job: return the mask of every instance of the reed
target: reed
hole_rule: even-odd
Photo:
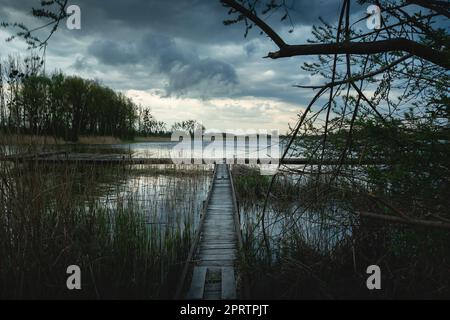
[[[288,175],[277,180],[271,191],[264,222],[265,234],[262,225],[262,213],[265,195],[261,190],[266,190],[269,179],[258,175],[258,170],[235,168],[233,172],[237,196],[240,206],[241,226],[243,234],[245,260],[241,261],[241,266],[249,277],[251,296],[257,299],[310,299],[445,298],[450,296],[450,271],[446,257],[450,255],[450,233],[440,230],[429,230],[385,223],[361,218],[351,213],[351,205],[362,207],[369,205],[359,200],[351,185],[341,180],[330,186],[326,179],[312,177]],[[369,291],[366,286],[366,268],[374,264],[380,265],[382,272],[382,291]],[[327,201],[322,197],[325,192]],[[335,185],[340,187],[336,192]]]
[[[66,141],[61,138],[57,138],[50,136],[43,135],[13,134],[3,134],[2,138],[2,142],[6,144],[15,145],[58,145],[73,144],[73,142]],[[123,142],[121,139],[111,136],[80,136],[76,144],[87,144],[91,145],[110,144],[119,144]]]
[[[167,169],[150,167],[84,167],[64,165],[48,167],[34,164],[24,165],[2,162],[0,169],[0,299],[77,299],[82,298],[107,299],[151,299],[170,298],[173,294],[177,279],[188,251],[198,218],[198,213],[209,181],[206,171],[176,167]],[[82,291],[69,291],[66,287],[66,268],[70,265],[79,265],[82,271]]]

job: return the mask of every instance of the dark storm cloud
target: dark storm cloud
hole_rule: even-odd
[[[107,27],[108,23],[101,25],[102,21],[115,23],[134,30],[129,37],[134,37],[145,30],[155,33],[172,37],[187,39],[196,43],[213,44],[228,42],[239,42],[244,43],[249,39],[259,38],[265,39],[255,27],[249,34],[246,40],[244,36],[243,23],[233,25],[225,27],[223,21],[230,18],[228,11],[218,0],[178,0],[174,1],[160,0],[109,0],[106,5],[103,1],[95,0],[78,0],[77,2],[82,8],[86,25],[83,32],[87,34],[101,32],[108,33],[112,29]],[[328,21],[335,21],[338,17],[340,0],[294,0],[290,13],[294,24],[298,26],[319,23],[319,16]],[[267,21],[278,31],[290,24],[286,21],[282,23],[279,21],[283,13],[272,15]],[[289,42],[289,35],[286,35],[287,39]]]
[[[271,64],[267,60],[258,65],[260,69],[252,69],[251,65],[275,47],[266,36],[260,36],[258,30],[252,30],[246,40],[242,24],[225,27],[221,21],[228,18],[227,9],[221,5],[219,0],[179,0],[175,1],[159,0],[72,0],[68,3],[81,6],[82,16],[82,31],[68,31],[62,26],[52,39],[49,49],[56,56],[73,55],[72,69],[79,71],[93,70],[101,74],[102,70],[114,70],[120,79],[106,78],[102,80],[106,83],[117,83],[125,87],[115,89],[144,88],[164,89],[167,95],[196,97],[239,96],[259,95],[263,97],[274,97],[291,101],[295,100],[295,93],[289,86],[297,82],[290,77],[300,73],[292,70],[292,62],[286,60]],[[318,15],[328,20],[336,20],[339,9],[339,0],[299,0],[293,1],[292,17],[295,24],[302,25],[310,25],[318,21]],[[11,8],[25,12],[30,12],[33,6],[38,7],[40,0],[0,0],[0,12]],[[269,80],[262,82],[249,76],[264,72],[268,68],[274,70],[274,76]],[[274,15],[269,21],[278,31],[287,30],[287,24],[278,22],[280,17]],[[230,55],[224,54],[227,45],[235,45],[238,49],[230,50]],[[64,43],[76,42],[76,49]],[[299,42],[298,38],[292,39],[288,42]],[[287,90],[279,90],[283,85]]]
[[[84,70],[88,69],[88,65],[85,58],[81,57],[77,57],[75,61],[72,65],[76,70]]]
[[[68,3],[81,6],[83,18],[83,34],[116,32],[111,27],[113,23],[118,26],[127,27],[135,31],[128,36],[133,37],[145,30],[151,30],[155,33],[210,43],[218,42],[243,40],[242,24],[224,28],[222,21],[229,18],[226,8],[217,0],[110,0],[106,1],[100,0],[73,0]],[[340,0],[291,0],[292,7],[290,12],[294,23],[301,25],[310,25],[318,22],[318,16],[322,17],[329,21],[336,20],[339,13],[339,6]],[[25,12],[30,12],[32,7],[39,7],[39,0],[0,0],[1,8],[10,7]],[[279,21],[280,16],[275,14],[270,21],[278,30],[281,25]],[[250,37],[259,35],[259,31],[250,32]]]
[[[125,64],[133,64],[138,62],[138,57],[137,52],[134,47],[130,44],[123,44],[110,40],[102,40],[97,42],[92,43],[89,47],[89,53],[95,57],[101,62],[107,65],[115,66]]]
[[[166,37],[154,35],[147,35],[141,42],[142,50],[139,51],[144,55],[152,56],[156,70],[169,76],[168,94],[177,93],[184,93],[187,89],[196,87],[201,84],[206,85],[212,83],[218,86],[226,86],[238,84],[237,76],[234,68],[226,62],[211,58],[200,58],[193,49],[186,45],[182,46],[178,45],[174,40]]]
[[[234,85],[238,84],[238,80],[235,69],[229,64],[219,60],[211,58],[200,58],[190,46],[186,45],[183,46],[179,45],[171,38],[159,35],[150,34],[137,41],[120,44],[110,40],[105,40],[92,43],[88,50],[90,54],[97,58],[99,62],[112,66],[139,65],[143,68],[151,68],[151,72],[162,74],[167,77],[167,84],[165,88],[167,95],[180,95],[185,94],[192,90],[198,95],[205,96],[215,92],[213,86],[224,89]]]
[[[226,29],[223,26],[222,21],[229,18],[227,14],[228,9],[224,7],[219,0],[179,0],[175,1],[159,0],[110,0],[106,3],[102,1],[84,0],[75,1],[84,9],[87,19],[93,19],[95,15],[101,15],[103,19],[119,21],[138,30],[144,28],[150,28],[154,32],[198,41],[213,42],[220,42],[225,40],[234,41],[243,38],[242,25],[233,26]],[[310,25],[318,22],[318,17],[333,21],[338,18],[340,0],[294,0],[292,4],[291,16],[295,24],[304,25]],[[270,22],[281,27],[278,21],[281,15],[275,14]],[[251,34],[258,35],[259,31]]]

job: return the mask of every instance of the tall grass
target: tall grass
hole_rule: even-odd
[[[241,225],[243,232],[245,263],[243,267],[249,276],[250,288],[252,298],[272,299],[284,299],[405,298],[450,298],[450,236],[448,232],[409,227],[364,219],[350,213],[349,206],[357,202],[357,197],[349,186],[347,190],[344,183],[340,182],[341,191],[327,197],[328,201],[318,201],[320,195],[330,190],[329,186],[304,176],[301,181],[294,176],[282,177],[274,186],[270,195],[265,222],[266,235],[263,234],[261,217],[265,196],[265,191],[270,179],[259,175],[258,171],[239,168],[234,168],[233,173],[237,195],[240,206]],[[366,286],[366,268],[372,264],[380,265],[382,272],[382,290],[369,291]],[[265,241],[269,241],[269,246],[265,246]]]
[[[65,165],[48,167],[29,164],[22,165],[0,162],[0,298],[8,299],[41,298],[47,299],[60,298],[68,299],[87,298],[107,299],[128,298],[148,299],[171,298],[190,245],[202,199],[209,180],[204,171],[184,168],[171,168],[167,171],[157,167],[139,168],[110,167],[106,168],[69,166]],[[79,265],[82,272],[82,291],[69,291],[66,287],[66,270],[69,265]],[[183,172],[183,177],[177,175]]]
[[[52,136],[43,135],[17,134],[2,134],[2,143],[12,145],[44,146],[55,145],[62,145],[72,143],[61,138],[56,138]],[[123,141],[117,137],[109,136],[80,136],[78,139],[77,144],[86,145],[84,144],[97,145],[119,144]]]

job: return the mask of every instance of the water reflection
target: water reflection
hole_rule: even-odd
[[[153,229],[157,228],[162,234],[169,229],[177,229],[177,232],[182,233],[188,228],[187,232],[193,233],[199,221],[199,215],[211,181],[212,166],[178,165],[140,165],[127,168],[109,167],[81,168],[78,175],[80,190],[73,190],[80,194],[80,201],[84,201],[88,205],[94,204],[105,209],[113,215],[118,210],[126,210],[140,213],[144,220],[143,222]]]
[[[175,142],[167,141],[163,142],[124,143],[120,144],[89,144],[85,145],[79,144],[49,145],[33,145],[33,150],[28,150],[30,146],[1,146],[1,151],[8,155],[27,152],[52,152],[56,151],[76,153],[105,154],[124,154],[129,155],[135,158],[163,158],[180,157],[180,148],[176,148],[179,143]],[[261,144],[251,141],[244,141],[240,139],[235,141],[205,142],[200,147],[192,145],[192,149],[186,150],[182,149],[183,153],[182,157],[191,156],[195,158],[210,158],[213,153],[219,158],[256,159],[268,156],[276,159],[280,157],[282,148],[272,146],[266,142],[266,144]]]

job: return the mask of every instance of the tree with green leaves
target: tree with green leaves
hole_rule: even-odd
[[[287,2],[279,0],[220,0],[227,7],[232,18],[223,23],[228,24],[244,22],[246,35],[254,27],[258,27],[278,47],[278,51],[268,53],[267,58],[278,59],[289,57],[312,56],[302,67],[304,71],[321,78],[325,83],[313,86],[298,84],[298,88],[315,91],[314,97],[303,111],[292,131],[283,158],[289,155],[302,155],[305,151],[305,141],[309,141],[307,152],[312,164],[297,172],[317,177],[318,181],[326,178],[330,187],[338,180],[352,180],[352,169],[344,165],[351,160],[363,161],[372,156],[393,166],[391,155],[398,153],[398,160],[428,159],[433,153],[426,158],[415,146],[421,145],[426,149],[439,152],[434,159],[440,163],[425,161],[417,170],[426,171],[436,179],[441,180],[438,174],[433,168],[437,166],[441,168],[441,174],[448,172],[449,166],[442,154],[450,155],[449,138],[448,100],[450,57],[448,18],[450,14],[448,1],[415,1],[411,0],[359,1],[341,0],[339,15],[335,25],[322,20],[320,25],[312,27],[312,37],[307,44],[288,44],[264,18],[281,11],[280,20],[287,20],[294,27]],[[419,224],[450,228],[450,223],[439,218],[443,215],[449,217],[446,211],[436,211],[437,207],[445,207],[445,203],[429,207],[425,195],[420,199],[422,210],[411,210],[407,200],[402,211],[414,212],[409,219],[395,211],[356,212],[358,214],[391,221],[394,214],[396,222]],[[356,13],[364,10],[370,5],[376,5],[381,11],[381,26],[373,30],[366,28],[366,21],[372,16],[363,14],[359,19],[352,14],[352,5]],[[398,135],[384,135],[385,139],[377,139],[371,135],[357,135],[357,129],[370,132],[375,135],[385,129],[387,134],[394,129],[399,131]],[[340,165],[329,167],[314,164],[332,158],[336,159]],[[368,189],[360,188],[360,194],[374,200]],[[426,186],[428,195],[435,189],[432,182]],[[413,175],[410,165],[403,168],[407,175]],[[391,198],[390,193],[385,189],[380,198]],[[371,153],[370,150],[383,149],[384,153]],[[403,187],[412,192],[414,183]],[[446,191],[448,179],[439,188]],[[304,138],[312,135],[321,138],[310,140]],[[413,150],[407,156],[400,150]]]
[[[201,129],[203,133],[204,130],[205,132],[205,127],[195,120],[184,120],[186,121],[176,122],[174,123],[171,130],[172,132],[177,131],[183,131],[190,134],[192,136],[194,135],[195,131]]]
[[[80,135],[112,136],[122,138],[132,138],[136,132],[137,107],[130,99],[96,82],[72,76],[68,77],[61,73],[55,73],[49,77],[42,74],[32,64],[39,59],[26,59],[22,62],[19,58],[10,57],[9,61],[3,65],[1,82],[7,84],[8,90],[1,89],[1,99],[2,103],[0,124],[3,131],[11,133],[39,135],[48,135],[73,141],[77,141]]]
[[[278,172],[270,182],[259,217],[250,234],[258,240],[247,254],[254,260],[248,267],[260,276],[252,274],[256,295],[263,291],[257,284],[267,283],[267,294],[272,297],[278,293],[292,297],[364,297],[368,290],[360,284],[368,265],[376,263],[384,271],[383,297],[447,297],[450,292],[448,265],[450,218],[450,160],[449,78],[450,58],[449,23],[450,1],[432,0],[425,1],[413,0],[341,0],[336,21],[320,20],[320,24],[314,26],[308,43],[290,44],[276,31],[277,25],[268,22],[276,15],[294,31],[295,25],[290,15],[292,2],[280,0],[221,0],[231,16],[224,24],[244,23],[245,35],[257,28],[271,40],[277,49],[267,54],[266,58],[277,59],[307,57],[301,68],[321,81],[316,85],[297,84],[298,93],[313,92],[313,98],[301,111],[296,124],[292,126]],[[293,174],[294,182],[289,190],[296,190],[292,209],[277,210],[276,204],[283,201],[286,191],[281,186],[286,173]],[[373,17],[365,10],[372,5],[380,9],[381,19],[379,28],[368,29],[365,22]],[[306,157],[308,164],[299,168],[282,164],[286,157]],[[321,235],[316,243],[306,242],[311,226]],[[284,227],[282,235],[273,232],[277,220]],[[327,243],[329,235],[339,240]],[[329,244],[331,249],[323,251],[323,244]],[[263,260],[254,255],[263,251]],[[345,280],[346,291],[340,288]]]

